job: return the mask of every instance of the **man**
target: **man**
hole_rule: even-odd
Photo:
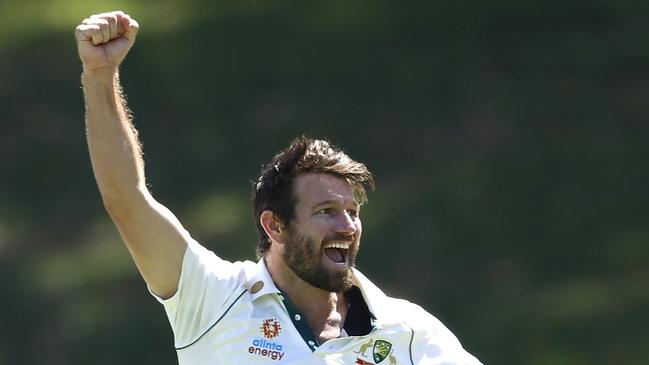
[[[152,197],[145,184],[144,166],[136,131],[131,124],[119,84],[118,67],[134,43],[139,24],[128,15],[120,11],[90,16],[78,26],[75,33],[83,66],[82,80],[86,107],[87,140],[93,168],[105,207],[116,225],[151,293],[163,304],[174,332],[179,364],[252,364],[269,363],[292,364],[481,364],[465,351],[453,334],[434,317],[412,303],[388,297],[353,267],[361,238],[360,205],[366,201],[365,186],[373,186],[372,176],[366,167],[326,141],[298,138],[286,149],[275,156],[263,170],[254,188],[254,211],[260,236],[259,262],[226,262],[194,241],[173,214]]]

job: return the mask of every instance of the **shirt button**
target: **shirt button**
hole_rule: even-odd
[[[295,314],[294,317],[294,318],[296,321],[300,321],[301,320],[301,316],[299,314]]]
[[[311,346],[314,346],[315,344],[315,342],[310,340],[309,342],[308,340],[308,344]]]
[[[252,294],[256,294],[257,293],[262,289],[264,285],[263,281],[258,281],[251,287],[250,291]]]

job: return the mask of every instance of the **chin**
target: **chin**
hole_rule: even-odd
[[[326,284],[326,288],[321,288],[332,292],[344,292],[350,289],[353,285],[352,274],[351,267],[349,267],[343,272],[339,271],[331,274],[327,283]]]

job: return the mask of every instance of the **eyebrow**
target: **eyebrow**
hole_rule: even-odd
[[[340,204],[340,201],[335,199],[330,199],[328,200],[322,201],[317,203],[312,206],[314,209],[322,206],[331,205],[336,205]],[[356,209],[360,208],[361,205],[355,200],[354,199],[353,204]]]

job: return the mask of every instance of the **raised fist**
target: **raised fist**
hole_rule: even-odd
[[[138,23],[127,14],[121,11],[112,12],[93,15],[83,21],[76,27],[75,36],[77,43],[79,55],[83,64],[84,70],[89,71],[103,69],[113,70],[121,63],[134,43],[139,27]]]

